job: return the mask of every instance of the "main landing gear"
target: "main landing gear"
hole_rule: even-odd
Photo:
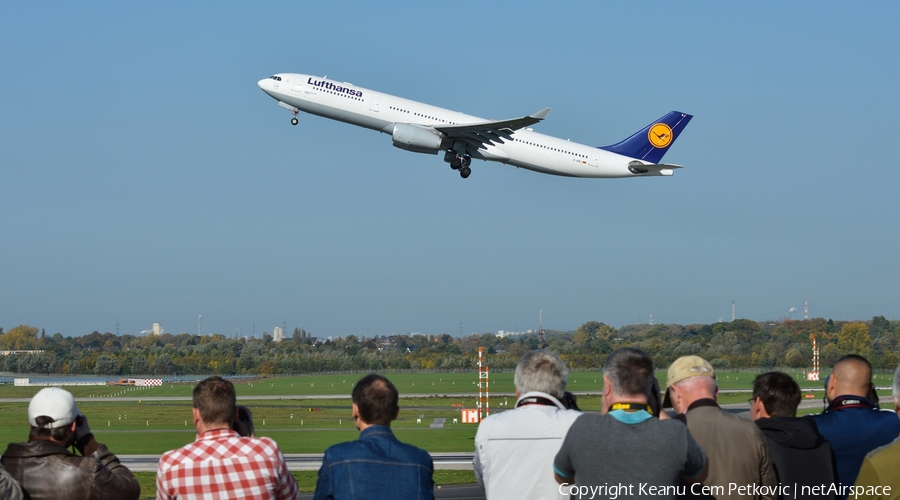
[[[292,111],[294,116],[291,120],[291,124],[295,126],[298,124],[298,120],[297,116],[299,111],[297,109],[293,109]]]
[[[444,161],[450,164],[451,169],[458,170],[462,178],[468,178],[471,173],[470,163],[471,165],[471,156],[468,154],[459,155],[455,150],[447,150],[444,157]]]

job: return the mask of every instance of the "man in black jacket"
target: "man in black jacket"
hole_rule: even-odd
[[[80,413],[71,394],[63,389],[53,387],[43,389],[34,396],[29,404],[28,417],[31,429],[28,443],[10,443],[0,459],[11,476],[19,482],[29,500],[65,499],[70,500],[136,500],[140,494],[140,487],[132,473],[104,445],[97,442],[90,430],[85,416]],[[83,456],[74,455],[67,450],[67,446],[74,446]]]
[[[753,397],[750,401],[751,418],[764,433],[779,483],[791,489],[783,491],[785,497],[800,499],[835,499],[834,492],[811,490],[812,487],[830,486],[836,482],[835,466],[830,445],[819,432],[814,421],[810,419],[796,418],[796,412],[801,400],[801,389],[790,375],[780,372],[769,372],[757,376],[753,384]]]

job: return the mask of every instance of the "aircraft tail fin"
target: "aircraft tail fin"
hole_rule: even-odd
[[[654,164],[659,162],[689,122],[694,116],[676,111],[672,111],[624,140],[616,144],[599,148],[608,151]]]

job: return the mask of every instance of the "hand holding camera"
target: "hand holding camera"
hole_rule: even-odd
[[[87,417],[83,415],[79,415],[75,420],[76,423],[75,436],[76,441],[79,441],[86,436],[91,433],[91,431],[87,419]]]
[[[250,409],[244,406],[237,406],[237,419],[233,422],[232,427],[238,434],[244,437],[255,437],[255,430]]]

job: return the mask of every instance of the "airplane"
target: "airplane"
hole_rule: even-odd
[[[444,161],[463,178],[470,177],[472,158],[507,164],[537,172],[562,176],[592,178],[618,178],[656,176],[671,176],[680,165],[660,163],[665,154],[692,118],[689,114],[672,111],[624,140],[610,146],[594,147],[534,132],[530,127],[548,117],[551,108],[546,108],[527,116],[505,120],[488,120],[356,86],[352,84],[306,74],[279,73],[258,82],[260,88],[293,114],[291,124],[297,125],[300,111],[374,130],[391,135],[394,146],[412,152],[435,154],[444,151]]]

